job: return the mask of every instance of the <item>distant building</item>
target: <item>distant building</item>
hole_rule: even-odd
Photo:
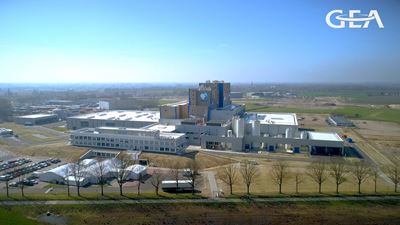
[[[71,101],[67,100],[50,100],[46,102],[46,105],[70,105],[75,104]]]
[[[230,98],[243,98],[244,94],[241,92],[231,92],[230,94]]]
[[[55,114],[31,114],[33,115],[29,115],[19,116],[15,117],[15,123],[23,125],[40,125],[44,124],[51,123],[58,121],[58,116]]]
[[[341,126],[350,127],[354,126],[354,123],[347,119],[343,116],[331,115],[328,119],[328,123],[335,126]]]
[[[98,106],[99,104],[98,108],[101,110],[108,110],[110,109],[110,105],[109,102],[105,101],[99,101]]]

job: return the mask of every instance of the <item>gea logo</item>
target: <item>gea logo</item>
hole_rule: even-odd
[[[379,28],[384,28],[384,26],[380,17],[377,10],[370,10],[369,14],[361,14],[361,10],[349,10],[349,14],[343,14],[343,10],[337,9],[329,12],[326,16],[326,21],[327,25],[334,29],[341,28],[345,28],[346,26],[346,22],[348,22],[348,28],[368,28],[369,25],[372,20],[375,20]],[[333,21],[331,21],[335,19],[336,20],[335,24]]]

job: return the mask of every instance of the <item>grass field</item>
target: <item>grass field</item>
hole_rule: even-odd
[[[194,151],[190,151],[183,156],[177,155],[165,154],[153,153],[143,152],[140,156],[141,159],[148,159],[150,163],[159,167],[165,167],[167,168],[172,166],[173,164],[177,163],[182,167],[180,168],[185,168],[191,160],[195,159],[198,163],[200,168],[201,169],[219,166],[231,163],[232,161],[228,159],[222,157],[214,156],[201,152]]]
[[[294,224],[298,225],[307,224],[396,224],[400,223],[400,206],[399,202],[390,201],[372,202],[353,202],[344,201],[340,202],[319,202],[309,203],[305,202],[289,203],[229,203],[179,204],[135,204],[129,205],[123,204],[110,206],[108,205],[65,205],[43,206],[22,206],[0,207],[0,221],[6,221],[1,224],[40,224],[32,222],[34,219],[48,211],[68,219],[68,224],[74,225],[77,224],[98,225],[117,224],[121,225],[130,224],[146,224],[150,225],[167,224],[194,224],[198,225],[205,224]],[[25,219],[30,217],[32,220]]]
[[[186,193],[174,194],[163,192],[160,189],[159,195],[156,195],[154,191],[150,192],[143,192],[139,195],[136,193],[132,193],[132,191],[124,191],[123,197],[117,192],[106,192],[103,197],[99,192],[81,192],[81,196],[77,196],[75,189],[71,188],[71,194],[69,197],[66,192],[59,193],[53,193],[51,192],[47,194],[41,193],[25,193],[25,197],[22,197],[20,193],[14,193],[7,197],[3,191],[0,195],[0,200],[11,200],[15,201],[30,200],[116,200],[139,199],[194,199],[205,198],[205,197],[197,194],[193,195],[190,193]]]
[[[72,146],[67,144],[66,142],[61,142],[59,143],[54,143],[37,145],[26,147],[21,148],[17,147],[11,148],[10,146],[10,151],[12,151],[18,154],[26,156],[38,156],[52,158],[58,158],[63,159],[67,161],[72,161],[78,159],[82,154],[86,152],[90,148]]]
[[[35,127],[28,127],[21,125],[13,123],[1,123],[0,126],[5,128],[12,129],[15,135],[18,135],[18,138],[30,144],[37,144],[45,142],[50,142],[60,140],[62,140],[62,138],[47,130],[39,129],[35,129]]]
[[[252,112],[275,112],[298,113],[304,113],[327,114],[341,114],[345,115],[350,118],[359,119],[371,120],[382,121],[395,122],[400,124],[400,110],[381,107],[377,108],[371,108],[356,106],[345,106],[332,109],[305,108],[287,107],[275,107],[263,106],[253,102],[251,102],[246,104],[246,110]]]

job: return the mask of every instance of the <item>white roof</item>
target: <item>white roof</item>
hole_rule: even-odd
[[[146,170],[147,167],[137,164],[133,164],[135,165],[132,165],[126,168],[126,170],[127,170],[136,174],[138,174]]]
[[[73,165],[74,165],[73,163],[69,163],[67,164],[66,164],[59,166],[47,171],[48,172],[50,172],[58,175],[65,178],[67,176],[66,171],[67,173],[67,167],[68,169],[69,174],[72,174]]]
[[[171,132],[175,131],[176,128],[175,125],[169,125],[157,124],[153,124],[155,125],[150,125],[146,127],[143,127],[150,130],[159,130],[161,132]]]
[[[296,114],[292,113],[261,113],[263,114],[257,113],[257,118],[260,122],[260,124],[268,124],[287,125],[298,125]]]
[[[174,180],[166,180],[161,182],[163,183],[161,184],[171,184],[172,183],[173,184],[177,182]],[[178,183],[190,183],[193,181],[191,180],[178,180]]]
[[[343,141],[340,136],[336,133],[332,133],[318,132],[308,132],[309,136],[309,139],[314,140],[330,141],[334,141],[341,142]]]
[[[34,114],[30,115],[18,116],[18,118],[29,118],[33,119],[47,117],[52,117],[57,115],[54,114]]]
[[[160,113],[157,111],[143,111],[121,110],[113,110],[111,111],[107,111],[94,113],[86,114],[70,117],[71,118],[86,119],[107,120],[112,120],[133,121],[153,122],[157,122],[160,118]]]

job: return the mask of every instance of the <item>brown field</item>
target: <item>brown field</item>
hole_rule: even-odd
[[[56,143],[51,143],[47,144],[35,145],[27,147],[9,147],[8,149],[12,152],[22,156],[36,156],[52,158],[59,158],[68,161],[72,161],[77,159],[90,148],[72,146],[65,142],[58,142]]]
[[[295,194],[295,181],[294,176],[295,172],[300,171],[303,182],[299,184],[299,194],[314,194],[318,192],[318,186],[307,174],[307,166],[310,164],[306,162],[298,162],[290,161],[289,164],[288,177],[283,181],[282,192],[285,194]],[[258,165],[258,175],[251,188],[251,193],[257,195],[271,195],[278,194],[278,185],[273,180],[271,174],[271,167],[273,163],[272,161],[257,161],[261,164]],[[357,184],[351,174],[347,173],[347,181],[340,185],[339,191],[348,194],[356,194],[358,190]],[[336,186],[333,178],[329,175],[329,171],[327,169],[326,174],[328,179],[322,184],[322,192],[326,194],[334,194],[336,190]],[[238,169],[238,180],[233,187],[234,194],[243,195],[246,191],[245,185]],[[393,185],[388,184],[385,180],[380,179],[377,183],[377,189],[379,193],[384,193],[393,192]],[[369,178],[365,183],[363,183],[361,188],[363,193],[374,193],[374,182]],[[229,193],[229,186],[222,182],[216,175],[218,188],[223,190],[227,196]],[[217,174],[223,169],[221,168],[220,168],[214,170]]]
[[[163,154],[143,152],[140,156],[140,158],[149,160],[149,162],[154,164],[158,167],[170,167],[177,162],[183,169],[191,160],[195,159],[198,163],[201,169],[209,168],[211,167],[215,167],[228,164],[232,162],[231,160],[221,157],[212,155],[212,156],[206,153],[194,151],[190,151],[183,155],[179,155]]]
[[[356,127],[351,129],[349,128],[344,129],[344,133],[350,136],[355,140],[357,145],[361,148],[379,165],[383,167],[391,164],[392,163],[400,163],[400,125],[395,123],[360,120],[354,120]]]
[[[400,207],[398,202],[325,202],[307,203],[245,203],[231,204],[227,203],[219,204],[166,204],[146,205],[142,204],[128,205],[115,205],[112,207],[105,205],[53,206],[44,206],[38,207],[28,206],[24,206],[24,211],[17,207],[8,208],[13,212],[18,212],[32,219],[33,219],[49,210],[54,213],[68,218],[70,224],[106,225],[111,224],[117,224],[121,225],[130,224],[145,224],[149,225],[168,224],[263,224],[346,224],[399,224],[400,220]]]

